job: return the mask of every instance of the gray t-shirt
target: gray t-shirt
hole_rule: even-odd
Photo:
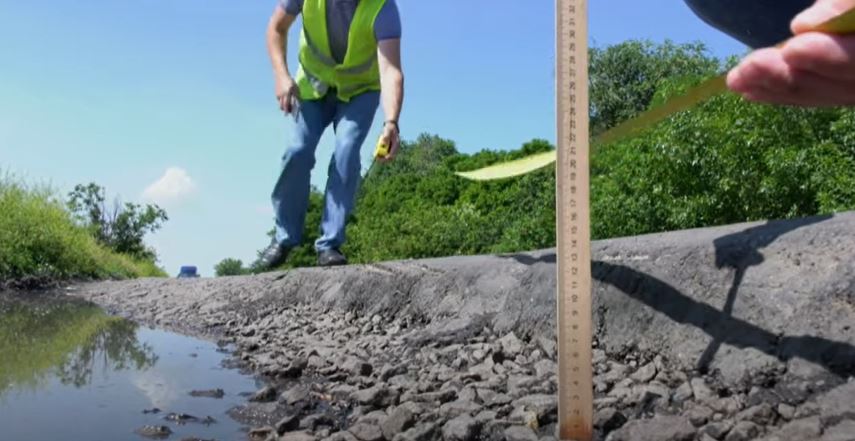
[[[332,56],[337,62],[342,63],[347,49],[350,26],[359,0],[326,0],[328,36]],[[401,38],[402,28],[398,9],[395,0],[387,0],[375,21],[375,36],[378,41]],[[304,0],[279,0],[280,4],[288,14],[296,16],[302,11]]]

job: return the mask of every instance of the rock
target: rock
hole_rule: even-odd
[[[332,434],[321,441],[358,441],[358,439],[348,431],[341,431]]]
[[[498,416],[497,412],[486,410],[480,412],[475,416],[475,420],[482,424],[491,421],[495,421]]]
[[[763,404],[757,405],[738,413],[736,416],[736,421],[750,421],[762,426],[771,424],[774,420],[775,414],[770,404],[765,403]]]
[[[327,362],[321,357],[316,355],[313,355],[309,357],[308,356],[307,367],[312,369],[317,370],[321,369],[327,366]]]
[[[330,416],[324,413],[316,413],[305,417],[301,419],[299,424],[298,429],[309,431],[315,431],[318,426],[333,426],[335,423]]]
[[[704,425],[712,419],[713,415],[713,411],[705,406],[700,405],[692,408],[687,414],[690,421],[695,427],[700,427]]]
[[[357,423],[363,423],[377,425],[379,426],[388,416],[384,410],[378,410],[367,413],[363,416],[358,418]]]
[[[793,419],[795,412],[795,408],[787,404],[782,403],[777,406],[777,412],[783,419],[788,421]]]
[[[360,422],[349,428],[348,431],[361,441],[380,441],[384,439],[384,436],[379,426],[372,424],[364,423]]]
[[[457,392],[453,389],[446,389],[436,392],[430,392],[419,394],[414,397],[414,401],[424,402],[431,403],[433,402],[446,403],[457,399]]]
[[[521,353],[524,345],[522,341],[517,338],[515,334],[511,332],[499,340],[503,352],[506,357],[510,358],[514,358]]]
[[[373,387],[355,392],[350,397],[359,404],[364,405],[369,405],[377,407],[384,407],[392,403],[388,403],[390,396],[391,396],[389,388],[382,385],[378,385]]]
[[[557,364],[549,359],[542,359],[535,363],[534,366],[535,372],[537,377],[547,377],[554,374],[557,375]]]
[[[316,441],[317,439],[316,437],[306,432],[300,431],[298,432],[291,432],[287,433],[280,437],[278,441]]]
[[[349,357],[341,366],[341,370],[350,374],[356,377],[361,376],[370,376],[374,370],[372,365],[357,358],[353,357]]]
[[[258,441],[264,441],[275,434],[275,430],[273,427],[269,427],[264,427],[252,428],[248,433],[249,440]]]
[[[200,421],[198,417],[191,415],[183,413],[168,413],[163,419],[174,422],[178,424],[185,424],[188,422],[196,422]]]
[[[609,440],[612,441],[693,441],[696,431],[687,418],[678,416],[667,416],[659,415],[652,419],[631,421],[610,435]]]
[[[809,402],[802,405],[797,408],[794,414],[794,419],[800,419],[820,414],[820,408],[818,404],[811,402]]]
[[[482,406],[472,401],[466,401],[456,400],[442,405],[439,410],[440,415],[446,418],[454,418],[463,414],[474,415],[482,410]]]
[[[647,383],[655,378],[657,371],[656,367],[654,363],[648,363],[636,371],[631,377],[635,381],[641,383]]]
[[[379,377],[383,381],[387,381],[391,378],[398,375],[402,375],[407,373],[407,363],[400,363],[396,365],[385,365],[380,371]]]
[[[740,398],[741,397],[733,396],[711,400],[707,404],[714,410],[729,416],[735,416],[742,408],[742,402]]]
[[[616,385],[607,395],[614,398],[620,402],[624,402],[629,401],[633,394],[633,390],[629,387],[621,385]]]
[[[287,432],[296,430],[299,426],[300,419],[298,414],[294,414],[285,417],[278,421],[275,426],[276,432],[281,435]]]
[[[835,425],[841,421],[847,419],[855,420],[855,406],[852,405],[855,403],[855,381],[853,381],[838,387],[828,392],[817,400],[819,411],[823,424],[827,426],[831,426]]]
[[[395,408],[381,424],[380,427],[383,434],[386,439],[389,440],[393,439],[396,434],[403,432],[412,427],[416,420],[414,413],[405,406],[403,405]]]
[[[474,441],[478,436],[479,429],[481,424],[473,418],[467,415],[462,415],[448,421],[442,428],[442,433],[444,441]]]
[[[497,392],[491,389],[486,389],[480,388],[476,390],[476,394],[479,401],[488,406],[492,399],[493,399],[497,396]],[[510,397],[507,398],[510,399]]]
[[[279,403],[284,403],[289,405],[293,405],[299,402],[308,400],[310,394],[310,390],[308,386],[304,385],[298,385],[286,391],[281,394],[279,398]]]
[[[513,402],[513,407],[522,407],[527,410],[535,412],[538,421],[543,425],[557,420],[558,396],[554,395],[537,394],[523,397]]]
[[[436,439],[438,426],[434,423],[425,423],[423,424],[419,424],[402,433],[395,435],[392,441],[432,441]]]
[[[855,441],[855,420],[849,419],[825,430],[821,441]]]
[[[537,338],[537,342],[540,347],[543,351],[546,357],[555,360],[557,344],[555,338],[540,337]]]
[[[609,370],[606,374],[602,376],[602,380],[611,385],[619,382],[627,378],[627,374],[630,368],[622,364],[614,362],[609,362],[610,367]]]
[[[510,396],[505,394],[501,393],[494,395],[490,401],[485,404],[492,407],[501,406],[511,403],[514,400]]]
[[[627,403],[639,403],[639,407],[641,411],[648,412],[655,410],[666,408],[670,400],[671,393],[669,388],[654,381],[648,384],[639,385],[632,388],[632,392]]]
[[[329,393],[335,397],[345,398],[348,397],[355,392],[359,390],[359,388],[355,386],[347,384],[338,384],[329,389]],[[306,389],[306,390],[308,394],[308,389]]]
[[[705,433],[709,435],[713,438],[717,440],[721,440],[731,431],[735,424],[731,421],[721,421],[723,422],[710,423],[703,429]]]
[[[225,393],[224,393],[223,389],[216,388],[218,389],[202,390],[194,390],[189,393],[190,396],[197,397],[203,397],[214,398],[219,399],[224,397]]]
[[[297,378],[301,376],[303,371],[308,365],[308,359],[301,357],[299,357],[291,361],[287,368],[280,373],[281,376],[287,378]]]
[[[477,393],[475,389],[471,387],[465,387],[457,394],[458,400],[469,401],[476,401],[477,397]]]
[[[693,378],[690,383],[692,388],[695,400],[699,402],[704,404],[709,403],[718,398],[717,394],[714,393],[706,384],[703,379],[699,378]]]
[[[520,396],[524,394],[530,394],[532,389],[542,385],[543,381],[534,376],[512,376],[508,378],[508,394],[512,396]]]
[[[538,441],[538,438],[534,431],[531,428],[522,426],[512,426],[507,428],[504,432],[504,436],[506,441]]]
[[[693,398],[694,394],[690,382],[684,382],[676,389],[673,395],[672,399],[675,403],[680,404],[692,398]]]
[[[811,417],[792,421],[784,425],[781,429],[777,431],[775,435],[783,441],[793,441],[814,440],[819,438],[822,432],[821,422],[818,416]]]
[[[169,437],[173,433],[169,427],[160,425],[145,425],[135,430],[134,432],[139,435],[148,438],[157,439],[161,439]]]
[[[726,437],[724,441],[748,441],[752,440],[758,436],[760,432],[760,428],[755,423],[748,421],[739,421],[733,428]]]
[[[254,402],[272,402],[276,400],[277,391],[273,387],[267,386],[254,393],[249,399],[249,401]]]
[[[611,432],[620,428],[626,423],[627,419],[622,413],[613,408],[609,407],[596,412],[593,421],[594,427],[600,429],[605,434],[611,433]]]
[[[746,404],[749,408],[761,404],[767,404],[773,408],[779,404],[781,400],[779,396],[771,389],[761,388],[754,386],[748,394]]]
[[[507,418],[509,423],[528,427],[536,431],[539,427],[537,415],[535,412],[526,409],[522,407],[516,407]]]

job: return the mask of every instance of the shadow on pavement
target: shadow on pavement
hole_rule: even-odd
[[[828,371],[845,378],[855,374],[855,347],[851,344],[808,335],[796,336],[780,336],[746,321],[733,317],[732,312],[741,283],[748,269],[766,261],[760,251],[785,234],[800,228],[827,220],[833,216],[817,216],[805,219],[773,221],[720,237],[714,241],[717,268],[734,268],[734,278],[722,311],[693,299],[669,284],[653,276],[623,265],[598,261],[592,262],[592,275],[594,280],[611,285],[629,296],[666,315],[675,322],[695,326],[709,335],[713,340],[698,360],[697,367],[701,372],[706,371],[723,343],[740,348],[754,348],[785,362],[793,358],[801,358],[825,367]],[[522,254],[508,254],[500,257],[513,259],[524,265],[543,263],[555,264],[556,260],[555,251],[536,256]]]

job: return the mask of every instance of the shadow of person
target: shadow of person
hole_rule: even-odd
[[[716,255],[715,266],[720,269],[731,267],[734,271],[733,281],[728,293],[722,311],[727,318],[731,317],[738,292],[747,271],[751,266],[758,266],[766,260],[760,250],[767,247],[780,237],[799,228],[818,223],[830,219],[831,215],[822,215],[803,219],[772,221],[735,233],[722,236],[714,240]],[[715,338],[710,344],[698,360],[697,366],[698,372],[705,373],[720,348],[723,341],[719,338]]]
[[[741,319],[735,318],[704,303],[694,300],[669,284],[655,277],[625,266],[606,262],[594,261],[592,268],[593,279],[611,285],[627,295],[664,314],[675,322],[694,326],[706,333],[715,341],[742,349],[753,348],[785,362],[793,358],[800,358],[821,365],[829,371],[844,378],[855,374],[855,345],[812,336],[780,336]]]
[[[530,266],[540,263],[555,264],[557,260],[555,251],[547,251],[535,255],[518,253],[511,254],[499,255],[500,258],[507,258],[515,260],[519,263]]]

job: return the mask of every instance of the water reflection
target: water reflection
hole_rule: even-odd
[[[155,365],[158,359],[151,347],[137,341],[137,325],[119,318],[107,316],[102,310],[85,302],[63,298],[50,299],[0,298],[0,396],[10,389],[32,389],[43,387],[51,377],[65,385],[81,387],[91,383],[93,374],[98,369],[106,371],[145,370]]]
[[[34,294],[13,296],[0,291],[0,440],[23,441],[84,440],[88,441],[145,440],[136,433],[138,429],[148,426],[168,426],[172,434],[171,439],[216,439],[220,441],[246,440],[246,428],[229,417],[228,410],[245,402],[244,394],[257,390],[260,385],[254,378],[222,365],[225,356],[215,344],[141,326],[106,314],[96,306],[61,295]],[[196,396],[191,392],[214,389],[224,391],[214,398]],[[192,415],[198,418],[180,422],[167,417],[171,414]],[[145,412],[156,407],[159,412]]]

